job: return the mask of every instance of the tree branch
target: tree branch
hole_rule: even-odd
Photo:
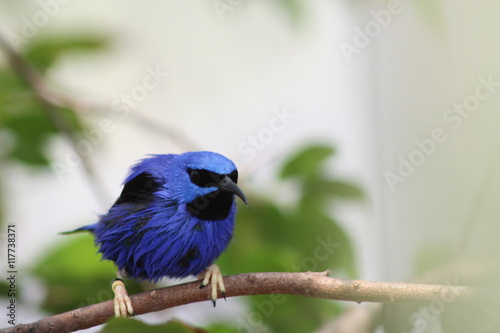
[[[354,301],[358,303],[365,302],[397,303],[428,302],[441,297],[451,299],[455,302],[471,301],[479,298],[498,302],[500,291],[460,286],[430,285],[395,282],[376,282],[357,280],[346,280],[327,277],[328,272],[317,273],[313,272],[305,273],[250,273],[223,277],[226,288],[226,297],[249,295],[278,294],[300,295],[304,296],[334,300]],[[114,315],[112,300],[48,317],[29,324],[21,324],[2,331],[6,333],[37,332],[70,332],[102,324]],[[199,289],[199,281],[187,283],[140,293],[130,296],[136,315],[158,311],[185,304],[210,300],[210,288]]]

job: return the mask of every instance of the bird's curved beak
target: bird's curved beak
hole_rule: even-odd
[[[248,207],[248,202],[246,197],[242,190],[237,186],[237,184],[232,181],[228,176],[224,176],[217,184],[217,187],[222,190],[227,191],[236,195],[241,198],[241,199]]]

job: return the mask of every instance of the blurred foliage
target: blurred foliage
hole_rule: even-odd
[[[167,323],[159,325],[149,325],[142,322],[138,320],[129,318],[114,318],[106,324],[101,332],[104,333],[134,333],[138,332],[145,333],[202,333],[208,331],[201,329],[192,327],[178,321],[171,321]]]
[[[32,88],[17,75],[10,66],[4,63],[4,67],[0,67],[0,129],[5,132],[13,139],[7,150],[5,158],[21,162],[28,165],[37,166],[48,166],[49,160],[45,147],[49,138],[58,134],[58,130],[50,120]],[[25,59],[26,63],[33,67],[40,73],[44,73],[57,64],[57,60],[67,53],[97,51],[101,49],[106,43],[101,37],[83,36],[68,36],[30,42],[20,56]],[[81,131],[82,127],[74,110],[63,108],[57,108],[57,110],[75,132]]]
[[[49,165],[50,161],[46,148],[49,139],[61,134],[51,121],[45,109],[32,87],[20,77],[16,71],[6,62],[0,64],[0,130],[5,137],[9,139],[2,147],[3,159],[18,162],[29,166],[44,167]],[[106,265],[95,264],[96,268],[92,266],[94,259],[87,260],[79,258],[81,251],[93,253],[95,249],[92,239],[89,235],[85,240],[63,245],[56,251],[47,255],[34,272],[50,287],[43,309],[52,312],[57,312],[96,302],[86,298],[90,295],[102,296],[104,290],[109,290],[109,283],[114,278],[115,270],[110,276],[106,275]],[[68,53],[79,52],[92,52],[100,50],[106,45],[106,41],[100,37],[88,36],[71,36],[57,37],[53,36],[47,39],[33,40],[23,49],[19,55],[27,67],[36,69],[37,73],[44,74],[57,65],[57,61]],[[71,130],[77,133],[83,129],[74,110],[60,107],[54,108],[65,121]],[[66,266],[68,262],[74,262],[82,265]],[[71,266],[71,270],[64,269]],[[89,276],[93,277],[86,281]]]
[[[444,241],[436,243],[429,244],[425,244],[419,248],[416,255],[415,264],[415,272],[417,276],[437,269],[441,269],[449,265],[456,260],[457,256],[457,252],[454,246],[449,242]]]
[[[107,44],[107,40],[103,37],[84,35],[76,36],[61,36],[57,38],[52,38],[38,41],[36,40],[29,44],[24,53],[26,60],[39,71],[43,73],[52,67],[56,62],[58,60],[69,53],[92,52],[102,50]]]
[[[285,12],[289,17],[292,22],[292,23],[296,24],[300,23],[304,16],[304,4],[299,0],[277,0],[280,5],[281,5]]]
[[[60,245],[43,256],[37,263],[32,273],[40,279],[47,287],[47,294],[41,309],[51,313],[59,313],[80,307],[108,300],[113,298],[111,284],[116,276],[116,268],[111,261],[99,261],[100,255],[96,255],[96,248],[91,234],[76,236],[67,236],[71,240],[66,240]],[[130,293],[136,293],[142,291],[140,284],[136,283],[129,283],[127,288]]]
[[[425,22],[434,30],[436,36],[444,36],[444,30],[445,14],[443,9],[443,5],[441,2],[432,0],[422,0],[413,3],[415,7],[422,17]]]
[[[234,240],[217,262],[225,274],[233,274],[249,272],[278,271],[292,272],[297,271],[319,271],[329,269],[336,275],[354,277],[356,274],[353,249],[348,236],[331,214],[332,204],[340,198],[349,199],[358,199],[362,197],[362,191],[354,185],[332,178],[326,171],[326,163],[334,154],[334,149],[324,145],[312,145],[297,152],[284,162],[279,173],[282,180],[296,183],[297,201],[286,206],[280,206],[275,200],[256,193],[247,193],[249,198],[249,207],[239,207]],[[341,310],[339,303],[301,297],[286,296],[286,301],[280,304],[273,304],[272,316],[263,314],[265,318],[264,322],[277,332],[304,332],[312,330]],[[262,313],[263,303],[271,307],[269,294],[260,296],[249,296],[253,312]]]
[[[465,333],[471,332],[492,333],[500,332],[500,322],[497,315],[500,311],[500,303],[494,303],[486,295],[468,302],[455,302],[456,295],[449,293],[437,295],[435,299],[426,303],[390,305],[384,304],[384,332],[390,333],[411,332],[423,332],[431,329],[437,319],[444,332]],[[495,259],[496,253],[485,256],[472,257],[462,256],[456,245],[444,239],[440,242],[434,242],[421,245],[416,254],[415,267],[417,281],[423,277],[425,283],[449,285],[463,285],[476,287],[497,289],[500,275],[500,266]]]
[[[14,139],[13,145],[8,152],[8,158],[22,162],[22,163],[34,166],[47,166],[49,163],[45,148],[48,139],[59,132],[57,130],[44,114],[39,113],[38,107],[35,101],[30,101],[29,97],[24,102],[26,105],[25,112],[16,112],[10,113],[10,109],[0,115],[0,120],[4,129],[7,129]],[[69,119],[70,123],[77,123],[74,113],[68,109],[61,109],[61,113]],[[80,126],[74,126],[75,130],[80,128]],[[33,102],[31,106],[27,105]]]

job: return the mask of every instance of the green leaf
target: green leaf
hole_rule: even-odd
[[[311,147],[307,147],[292,156],[284,165],[281,174],[282,178],[299,178],[297,190],[298,201],[287,206],[280,206],[271,198],[249,195],[250,207],[239,206],[234,239],[227,250],[217,262],[224,274],[267,271],[283,271],[287,272],[332,270],[337,275],[354,277],[356,273],[353,247],[347,234],[336,220],[331,217],[330,206],[325,203],[340,198],[357,198],[361,196],[361,190],[353,184],[325,176],[320,169],[325,160],[334,153],[334,148],[322,145],[316,145]],[[280,332],[295,332],[312,331],[340,311],[341,305],[337,303],[300,297],[286,296],[283,302],[276,302],[269,295],[250,297],[253,308],[251,320],[261,322],[257,329]],[[241,327],[250,331],[255,327],[248,321],[248,327]]]
[[[4,102],[12,98],[16,99],[17,95],[28,96],[33,96],[33,95],[29,88],[12,70],[8,69],[2,69],[0,72],[0,100],[2,107],[0,110],[0,115],[8,111],[5,107]]]
[[[343,229],[337,221],[325,215],[323,218],[324,223],[329,223],[328,233],[320,237],[321,241],[320,247],[333,251],[325,262],[329,269],[333,271],[333,273],[339,272],[345,274],[348,278],[353,278],[357,276],[357,272],[355,262],[354,248],[348,235]],[[336,244],[336,246],[330,245],[332,244]]]
[[[15,143],[13,149],[9,152],[8,156],[26,164],[37,165],[47,165],[48,161],[45,155],[45,146],[49,134],[55,133],[55,129],[45,116],[40,113],[26,113],[14,116],[10,116],[3,120],[4,127],[10,130],[14,136]]]
[[[48,157],[46,151],[46,145],[50,137],[57,134],[58,132],[45,113],[36,102],[28,98],[23,100],[20,98],[12,101],[7,106],[10,111],[2,114],[1,120],[3,127],[9,130],[14,138],[14,143],[13,147],[7,156],[23,163],[36,166],[45,166],[49,164]],[[81,127],[75,114],[72,110],[66,109],[59,109],[57,112],[66,120],[75,131],[80,131]]]
[[[89,235],[75,235],[61,236],[61,240],[66,238],[64,243],[60,244],[38,261],[33,270],[33,274],[41,279],[48,289],[46,298],[42,306],[44,310],[54,313],[58,313],[84,306],[108,300],[113,298],[111,284],[116,276],[116,267],[109,261],[100,261],[100,255],[96,254],[97,250],[94,244],[93,237]],[[130,295],[143,290],[138,283],[127,283],[127,289]]]
[[[285,271],[290,270],[295,259],[297,252],[295,249],[291,248],[283,232],[289,221],[276,206],[264,201],[260,201],[256,198],[250,198],[252,203],[251,207],[240,207],[238,211],[237,224],[233,240],[228,248],[218,260],[217,262],[220,266],[224,274],[233,274],[256,271]],[[258,246],[255,244],[258,239]],[[272,257],[268,253],[273,253]]]
[[[137,333],[135,332],[147,333],[202,333],[207,331],[201,329],[192,327],[179,321],[171,321],[164,324],[154,325],[150,325],[140,321],[136,319],[128,318],[113,318],[106,324],[101,332],[104,333]]]
[[[214,324],[209,326],[208,331],[208,332],[213,333],[234,333],[235,331],[235,327],[229,324],[225,323],[216,323]]]
[[[327,181],[323,182],[323,186],[322,190],[325,194],[329,194],[329,195],[347,199],[358,199],[363,197],[363,191],[357,186],[353,184],[343,181],[336,180]]]
[[[307,177],[316,174],[322,162],[334,153],[334,151],[332,147],[321,145],[318,145],[306,148],[293,156],[285,163],[281,170],[280,177],[284,179],[286,178],[299,177]]]
[[[343,181],[317,178],[312,178],[312,177],[303,182],[303,195],[300,202],[301,206],[308,205],[317,209],[324,209],[323,206],[331,200],[340,198],[345,199],[359,199],[363,197],[363,193],[361,189],[355,185]]]
[[[15,291],[12,290],[10,282],[6,279],[10,276],[6,274],[6,278],[2,279],[5,281],[0,281],[0,297],[10,298],[14,298],[10,296],[9,297],[9,292],[14,292],[15,294],[15,298],[19,299],[21,295],[22,291],[22,284],[20,287],[19,283],[16,283],[15,287]]]
[[[287,13],[289,16],[292,22],[295,24],[299,23],[304,16],[304,9],[303,4],[301,1],[297,0],[278,0],[278,2]]]
[[[1,127],[7,129],[13,137],[14,141],[13,145],[7,155],[8,157],[28,165],[37,166],[45,166],[49,164],[45,149],[49,138],[59,133],[51,122],[45,110],[28,86],[21,81],[11,70],[1,70],[0,75],[0,121]],[[82,127],[78,120],[76,113],[72,110],[59,108],[55,111],[64,119],[75,132],[81,131]]]
[[[39,40],[29,44],[26,50],[25,55],[27,61],[34,66],[43,71],[52,66],[61,56],[70,52],[86,52],[100,50],[108,43],[105,38],[94,36],[65,36],[63,37],[52,37],[49,39]]]

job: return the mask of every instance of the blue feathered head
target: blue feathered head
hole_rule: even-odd
[[[153,184],[151,190],[160,197],[179,203],[192,203],[197,199],[215,197],[222,193],[226,194],[237,195],[247,204],[247,200],[241,189],[236,185],[238,178],[238,173],[235,164],[230,160],[222,155],[213,152],[205,151],[197,151],[180,154],[152,155],[140,161],[132,167],[131,171],[124,183],[125,185],[124,190],[138,178],[143,178],[148,177]],[[145,184],[144,179],[141,179],[141,184]]]

